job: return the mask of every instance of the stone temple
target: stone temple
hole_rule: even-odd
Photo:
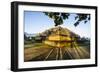
[[[60,48],[65,47],[72,47],[72,45],[75,41],[76,43],[76,41],[79,36],[80,35],[78,35],[66,28],[60,27],[62,26],[59,26],[55,27],[50,30],[50,34],[48,34],[48,35],[45,40],[45,41],[42,42],[48,45]]]

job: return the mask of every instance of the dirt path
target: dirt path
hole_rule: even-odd
[[[33,48],[25,49],[24,53],[25,51],[24,55],[25,59],[23,60],[28,61],[40,61],[55,60],[63,60],[78,59],[85,59],[90,58],[90,54],[89,51],[88,51],[85,49],[81,47],[76,47],[78,46],[71,48],[66,48],[68,47],[64,48],[53,48],[55,47],[51,48],[47,47],[37,48]]]

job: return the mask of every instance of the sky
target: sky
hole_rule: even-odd
[[[47,29],[49,29],[56,26],[53,25],[55,25],[53,19],[52,19],[47,16],[42,12],[28,11],[24,11],[24,32],[28,33],[29,34],[33,34],[42,32],[46,30]],[[89,33],[91,33],[91,29],[90,22],[89,20],[88,22],[84,24],[84,22],[81,22],[76,28],[73,24],[75,23],[75,19],[74,16],[75,18],[75,13],[69,13],[71,14],[68,19],[64,20],[64,21],[63,25],[60,26],[67,28],[77,34],[81,36],[82,37],[86,37],[90,38],[91,34]]]

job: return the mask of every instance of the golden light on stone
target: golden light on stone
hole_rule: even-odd
[[[51,34],[47,37],[45,41],[43,41],[44,43],[49,45],[52,46],[61,48],[67,46],[67,47],[71,45],[72,42],[75,42],[75,39],[78,35],[74,33],[66,28],[60,27],[62,26],[57,26],[57,28],[56,26],[52,32],[52,34]]]

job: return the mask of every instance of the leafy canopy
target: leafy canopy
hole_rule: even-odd
[[[70,15],[70,13],[65,13],[51,12],[44,12],[44,14],[48,16],[50,18],[54,20],[55,26],[57,26],[63,24],[64,20],[68,19]],[[84,23],[87,23],[90,19],[90,14],[76,14],[75,18],[76,22],[74,24],[74,26],[80,25],[78,24],[82,21],[84,21]]]

